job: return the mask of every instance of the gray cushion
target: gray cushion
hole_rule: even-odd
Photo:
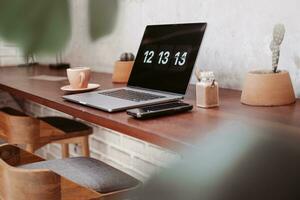
[[[4,108],[0,108],[0,111],[10,115],[17,116],[27,116],[26,114],[20,111],[10,107],[2,107]]]
[[[83,131],[87,131],[92,130],[92,128],[81,122],[75,120],[62,117],[40,117],[39,119],[62,131],[66,133],[70,133]]]
[[[107,193],[137,186],[140,182],[134,178],[96,159],[84,157],[77,157],[75,158],[71,158],[55,160],[45,161],[19,166],[19,167],[27,169],[49,169],[66,178],[78,184],[83,186],[94,190],[101,193]]]
[[[0,139],[0,145],[3,144],[8,143],[4,141],[5,140]]]

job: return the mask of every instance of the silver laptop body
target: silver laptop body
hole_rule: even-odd
[[[155,25],[146,27],[146,29],[131,73],[127,87],[70,95],[62,96],[66,100],[109,112],[121,111],[132,108],[161,103],[174,101],[183,99],[193,70],[194,65],[202,40],[206,27],[206,23],[196,23],[192,24]]]
[[[99,109],[105,111],[109,112],[113,112],[122,111],[127,109],[132,108],[149,105],[153,104],[173,101],[178,100],[183,98],[183,95],[179,95],[161,92],[162,91],[151,91],[146,89],[142,89],[127,87],[123,87],[125,88],[117,88],[106,90],[79,94],[71,95],[64,96],[64,98],[70,101],[74,102],[91,107]],[[135,91],[139,92],[152,94],[160,96],[164,96],[163,98],[153,99],[155,100],[141,101],[139,102],[131,100],[127,100],[113,97],[104,95],[102,95],[103,92],[107,92],[120,90],[121,89]]]

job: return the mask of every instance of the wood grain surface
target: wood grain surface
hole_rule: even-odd
[[[201,137],[228,122],[235,122],[255,120],[270,123],[280,124],[298,129],[300,126],[300,103],[299,99],[295,104],[289,106],[273,107],[252,107],[244,105],[240,103],[240,91],[225,89],[220,89],[220,107],[211,109],[203,109],[195,107],[192,112],[141,121],[131,118],[124,112],[112,113],[108,113],[98,110],[69,102],[62,99],[64,92],[59,88],[68,84],[68,81],[46,81],[30,79],[31,76],[42,75],[66,76],[65,70],[53,70],[46,66],[37,66],[35,67],[4,67],[0,68],[0,89],[8,92],[16,96],[24,98],[82,119],[136,138],[171,149],[177,150],[183,147],[194,147],[197,142]],[[112,74],[93,72],[91,82],[101,84],[101,89],[106,89],[125,86],[121,84],[112,84]],[[195,105],[195,89],[193,85],[190,85],[186,95],[185,101]]]

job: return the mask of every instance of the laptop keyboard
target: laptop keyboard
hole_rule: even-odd
[[[110,91],[98,93],[104,95],[121,99],[137,102],[146,101],[162,98],[166,97],[164,96],[156,95],[148,93],[135,91],[131,90],[123,89],[119,89],[121,90]]]

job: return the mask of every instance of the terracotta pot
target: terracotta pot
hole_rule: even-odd
[[[248,105],[257,106],[279,106],[291,104],[295,102],[295,95],[292,83],[290,77],[289,73],[286,71],[281,71],[277,73],[273,73],[270,71],[262,71],[252,71],[248,73],[246,79],[242,93],[241,102]]]
[[[115,64],[114,71],[112,79],[114,83],[127,83],[134,63],[134,61],[117,61]]]

